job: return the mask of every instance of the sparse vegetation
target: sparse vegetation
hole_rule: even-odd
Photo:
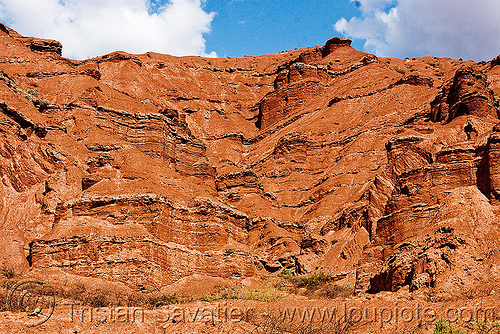
[[[133,307],[156,308],[166,305],[183,303],[184,301],[173,294],[161,294],[134,292],[126,292],[108,289],[89,289],[83,284],[74,284],[70,286],[58,289],[60,297],[73,300],[78,302],[85,306],[96,307],[121,306]]]
[[[296,292],[298,289],[305,288],[305,295],[317,298],[327,298],[331,299],[340,298],[344,298],[354,295],[354,288],[350,287],[347,287],[330,282],[331,278],[331,275],[321,271],[303,275],[294,276],[290,270],[284,269],[277,276],[292,285],[287,289],[291,292]]]
[[[39,97],[39,93],[38,93],[37,89],[29,89],[25,91],[21,89],[16,86],[13,90],[16,93],[24,95],[24,97],[33,103],[35,107],[36,107],[41,111],[47,109],[50,104],[51,103],[47,100]]]
[[[282,298],[287,294],[268,284],[266,284],[254,289],[248,288],[220,288],[218,292],[200,297],[199,300],[209,302],[220,300],[237,299],[248,300],[252,300],[266,302],[272,302]]]
[[[0,71],[0,78],[14,93],[18,94],[22,94],[25,98],[33,103],[35,107],[36,107],[41,111],[48,108],[51,103],[47,100],[39,97],[39,91],[35,88],[31,88],[24,90],[18,87],[17,84],[2,71]]]
[[[433,334],[466,334],[466,332],[454,328],[454,326],[448,321],[441,319],[437,319],[434,323],[434,325]]]
[[[405,70],[404,70],[398,66],[396,66],[395,65],[394,70],[399,73],[404,75],[406,73]]]
[[[38,106],[39,110],[42,110],[40,111],[47,109],[50,104],[50,102],[49,101],[45,99],[40,99],[42,100],[38,100]]]
[[[313,289],[321,285],[324,285],[331,277],[331,276],[325,273],[320,271],[305,275],[295,276],[293,278],[298,287],[304,287],[308,289]]]
[[[466,325],[466,328],[475,332],[475,333],[482,334],[499,334],[500,332],[500,324],[496,321],[490,321],[487,318],[483,320],[481,319],[477,319],[476,321],[470,322]]]
[[[252,319],[252,324],[258,327],[257,333],[268,334],[277,334],[281,333],[294,334],[342,334],[351,333],[355,326],[353,322],[347,321],[343,318],[341,318],[335,321],[327,322],[315,322],[311,321],[309,322],[291,321],[280,314],[270,312],[272,313],[268,316],[262,319]]]
[[[154,296],[156,295],[148,296],[146,298],[147,304],[156,308],[161,306],[175,304],[179,304],[183,302],[178,298],[176,294],[160,294],[162,295]]]

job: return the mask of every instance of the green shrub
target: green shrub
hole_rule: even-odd
[[[283,278],[281,279],[289,280],[293,279],[294,275],[292,271],[290,269],[284,268],[278,273],[278,277]]]
[[[300,288],[305,288],[306,290],[304,294],[311,297],[330,298],[330,299],[350,297],[354,294],[354,287],[347,287],[330,282],[331,278],[332,278],[330,274],[320,271],[307,274],[294,276],[292,272],[288,269],[284,269],[276,276],[292,285],[292,287],[286,287],[286,285],[282,284],[290,292],[295,292]]]
[[[314,289],[314,288],[325,284],[332,276],[321,271],[315,272],[308,274],[295,276],[291,271],[287,269],[283,269],[277,276],[293,284],[299,288],[303,288]]]
[[[454,328],[452,324],[448,321],[441,319],[437,319],[434,323],[434,327],[433,334],[466,334],[466,332],[464,331],[458,330]]]
[[[38,107],[40,110],[44,110],[47,109],[50,104],[50,102],[49,101],[45,99],[42,99],[38,101]]]
[[[308,289],[312,289],[321,285],[324,285],[331,277],[331,276],[325,273],[320,271],[321,272],[315,272],[310,274],[298,276],[296,276],[297,280],[296,283],[299,288],[304,287]]]
[[[33,101],[37,99],[38,97],[38,93],[37,89],[29,89],[24,92],[25,97],[31,101]]]

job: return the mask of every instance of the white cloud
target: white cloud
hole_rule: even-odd
[[[203,34],[210,32],[211,22],[215,14],[205,12],[203,8],[203,0],[171,0],[153,13],[147,12],[151,7],[151,0],[0,0],[0,20],[24,35],[59,40],[63,45],[63,55],[70,58],[83,59],[121,50],[132,53],[143,53],[149,51],[179,55],[207,55]],[[209,56],[216,56],[213,51]]]
[[[335,29],[346,36],[355,39],[365,39],[365,50],[382,56],[403,57],[410,57],[428,55],[479,60],[489,60],[500,54],[500,1],[496,0],[357,0],[362,15],[348,20],[343,18],[336,22]]]

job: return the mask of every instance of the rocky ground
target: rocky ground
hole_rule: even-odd
[[[353,49],[348,39],[332,38],[325,45],[255,57],[225,58],[177,57],[153,53],[135,55],[119,52],[79,62],[62,57],[60,42],[24,37],[0,24],[0,260],[4,298],[21,279],[36,278],[50,284],[57,291],[55,313],[46,323],[27,329],[21,320],[26,314],[6,308],[0,315],[0,327],[5,332],[61,333],[142,332],[164,333],[271,332],[271,323],[281,325],[280,310],[295,308],[375,307],[380,312],[378,321],[402,308],[432,307],[436,319],[381,323],[357,320],[345,327],[309,328],[309,332],[393,332],[432,331],[444,310],[486,308],[498,305],[500,286],[500,225],[500,127],[499,122],[500,58],[481,63],[434,57],[404,59],[382,58]],[[78,307],[143,307],[149,321],[137,323],[104,320],[77,322],[67,316],[75,299]],[[218,307],[222,303],[237,305],[236,320],[163,321],[161,315],[178,306],[192,310]],[[83,291],[105,291],[105,301],[84,303]],[[141,296],[177,296],[152,307]],[[249,308],[267,316],[237,316]],[[275,330],[306,333],[306,328],[279,328]],[[313,288],[306,282],[315,275],[322,278]],[[110,299],[109,294],[126,295],[125,299]],[[135,305],[129,296],[140,299]]]

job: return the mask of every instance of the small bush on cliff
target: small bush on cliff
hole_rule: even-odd
[[[345,298],[354,295],[354,288],[347,286],[347,287],[330,282],[331,278],[331,275],[321,271],[303,275],[294,276],[290,270],[284,269],[278,274],[278,277],[292,285],[291,287],[281,283],[281,286],[286,288],[290,292],[297,293],[299,288],[305,288],[305,292],[301,293],[314,298],[327,298],[331,299],[340,298]]]
[[[49,101],[45,99],[42,99],[38,101],[38,108],[42,111],[48,108],[50,104],[50,102]]]
[[[278,277],[287,280],[292,280],[294,276],[293,272],[289,269],[285,268],[278,273]]]
[[[331,277],[331,276],[323,272],[315,272],[310,274],[302,276],[298,276],[298,278],[297,283],[298,287],[305,287],[309,289],[313,289],[321,285],[322,285],[326,284]]]
[[[45,99],[41,99],[39,96],[38,90],[36,89],[28,89],[25,91],[17,87],[14,87],[14,92],[17,93],[24,95],[25,98],[33,103],[35,107],[37,107],[41,112],[49,107],[50,103],[49,101]]]
[[[466,334],[466,332],[454,328],[452,324],[448,321],[441,319],[437,319],[434,323],[434,327],[433,334]]]
[[[308,290],[312,290],[319,286],[326,284],[331,277],[331,276],[323,272],[314,272],[309,274],[303,275],[294,276],[289,273],[283,272],[287,269],[285,269],[279,275],[283,278],[297,286],[299,288],[307,288]]]

